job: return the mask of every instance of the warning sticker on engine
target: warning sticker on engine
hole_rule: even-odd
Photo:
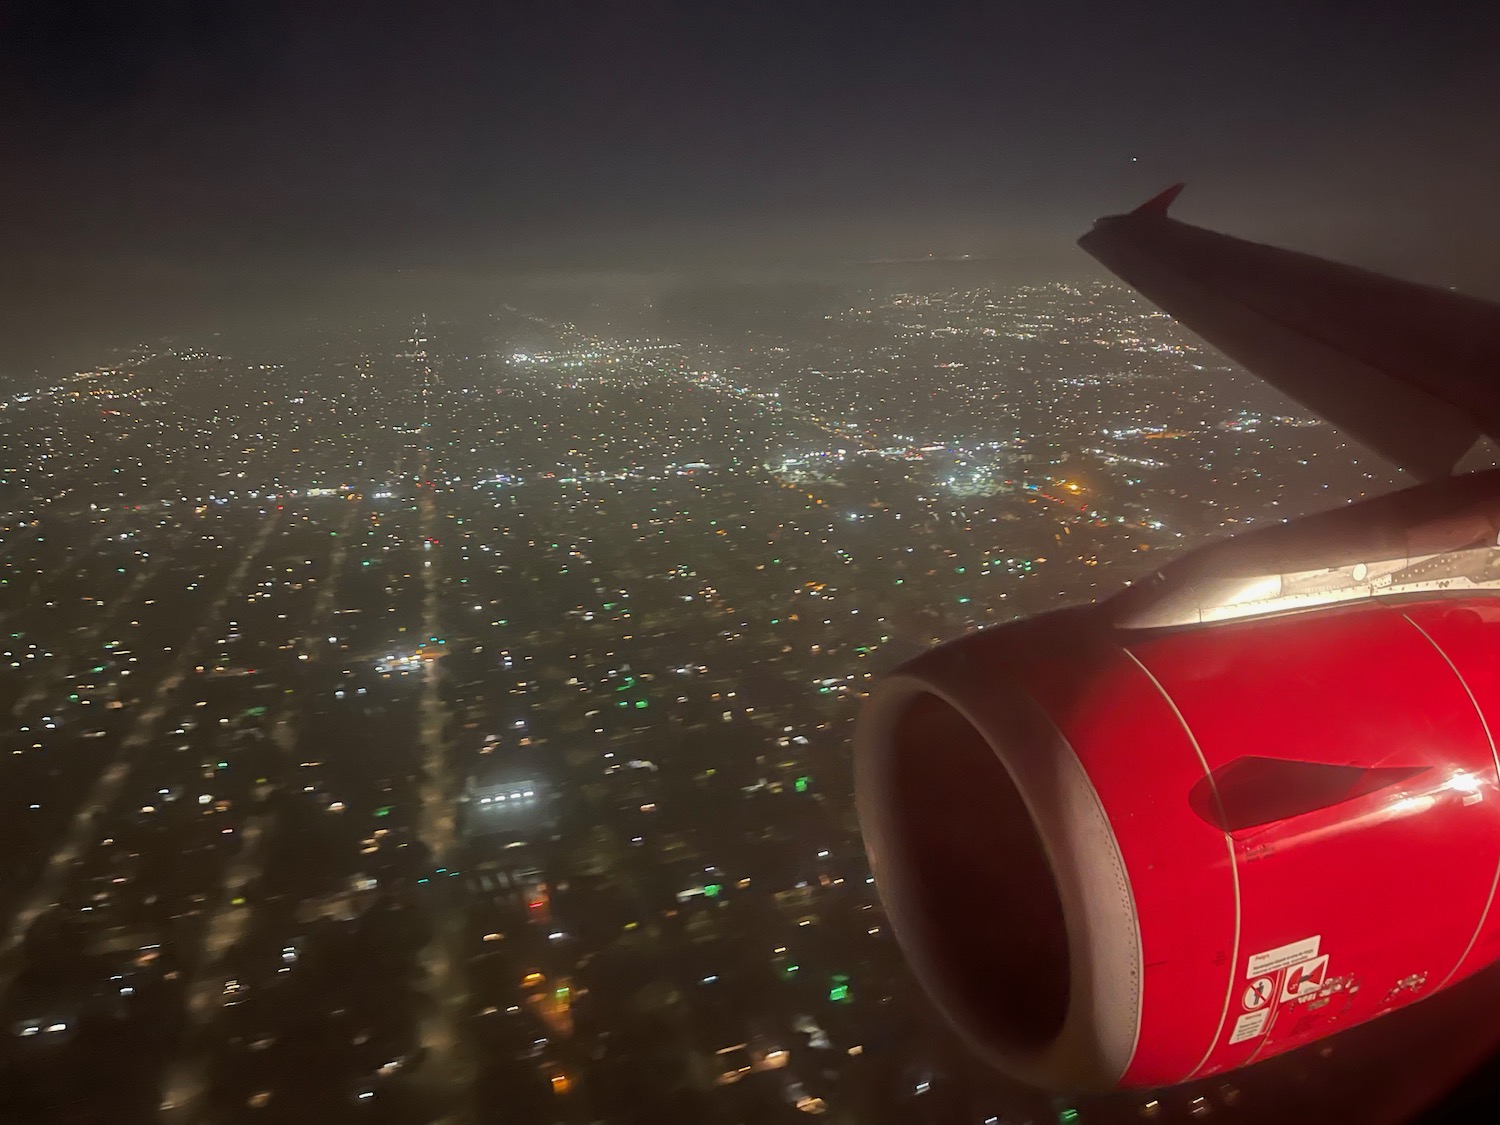
[[[1267,1007],[1244,1013],[1236,1021],[1229,1039],[1229,1044],[1233,1045],[1254,1038],[1264,1033],[1271,1012]]]
[[[1318,958],[1289,967],[1284,976],[1280,999],[1283,1003],[1315,995],[1324,987],[1329,958],[1326,954]]]
[[[1274,978],[1270,976],[1253,979],[1242,994],[1242,1004],[1245,1010],[1252,1011],[1266,1007],[1276,995],[1276,983]]]
[[[1252,978],[1270,974],[1289,967],[1318,959],[1321,936],[1316,935],[1305,939],[1252,955],[1248,960],[1246,976]]]

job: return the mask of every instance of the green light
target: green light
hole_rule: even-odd
[[[797,793],[805,793],[808,789],[810,779],[807,775],[803,775],[796,778],[794,782],[794,788]]]
[[[794,975],[799,969],[801,967],[795,964],[791,964],[786,966],[784,971],[787,976]]]
[[[718,897],[722,890],[722,885],[715,883],[705,885],[703,889],[704,895],[711,898]]]
[[[1070,1125],[1078,1120],[1079,1116],[1079,1110],[1072,1108],[1065,1108],[1058,1113],[1058,1120],[1061,1125]]]
[[[392,810],[392,806],[386,805],[375,810],[375,817],[385,817],[389,815]]]
[[[230,764],[226,761],[221,761],[217,763],[217,768],[221,770],[227,769]]]
[[[644,700],[637,700],[634,705],[638,709],[645,709],[648,705],[648,701]]]
[[[848,1002],[849,998],[849,985],[839,984],[830,989],[828,996],[829,1000],[833,1002]]]

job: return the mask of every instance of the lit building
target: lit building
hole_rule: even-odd
[[[460,822],[467,837],[499,835],[528,838],[546,832],[552,825],[552,795],[549,785],[535,777],[517,778],[490,778],[482,781],[471,777],[460,800]]]

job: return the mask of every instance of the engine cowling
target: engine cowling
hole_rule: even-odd
[[[898,940],[940,1008],[978,1050],[1015,1077],[1041,1087],[1075,1091],[1168,1085],[1261,1060],[1429,996],[1500,957],[1500,909],[1492,909],[1500,863],[1500,774],[1492,732],[1500,728],[1500,601],[1491,596],[1422,596],[1364,601],[1212,625],[1124,630],[1106,605],[1068,610],[971,634],[918,657],[878,684],[861,717],[855,743],[857,799],[870,860]]]

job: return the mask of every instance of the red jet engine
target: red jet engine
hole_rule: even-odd
[[[880,682],[856,731],[856,789],[869,858],[896,934],[925,987],[973,1046],[1010,1074],[1040,1087],[1077,1091],[1169,1085],[1257,1062],[1432,995],[1500,957],[1500,775],[1495,740],[1500,718],[1500,472],[1431,484],[1194,551],[1111,600],[979,631],[922,654]]]

